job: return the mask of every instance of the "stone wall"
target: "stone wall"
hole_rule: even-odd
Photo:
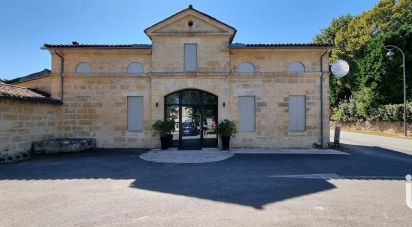
[[[342,127],[341,128],[341,130],[356,131],[377,132],[375,133],[391,135],[402,136],[404,135],[403,128],[404,130],[403,122],[387,122],[383,121],[381,122],[331,122],[331,130],[334,130],[336,126]],[[407,127],[408,135],[412,135],[412,123],[407,123]]]
[[[110,50],[89,49],[85,48],[78,50],[70,50],[60,51],[59,54],[63,55],[65,64],[64,69],[65,73],[75,74],[76,67],[79,63],[86,62],[90,64],[92,69],[92,74],[98,75],[104,73],[110,73],[113,77],[117,74],[125,74],[130,63],[135,62],[141,63],[144,67],[145,73],[150,71],[151,54],[151,49],[130,49]],[[52,56],[52,73],[60,73],[60,58],[53,52],[51,52]]]
[[[256,96],[256,132],[239,132],[232,141],[232,147],[308,147],[320,142],[320,86],[319,58],[322,52],[318,50],[279,52],[275,51],[271,54],[257,50],[249,51],[233,51],[230,57],[231,73],[205,72],[190,73],[178,72],[155,72],[133,75],[125,73],[128,63],[136,59],[145,65],[145,70],[151,71],[150,55],[139,49],[134,58],[132,53],[126,52],[124,57],[116,52],[102,53],[98,51],[91,55],[78,51],[62,52],[65,56],[64,91],[64,103],[60,108],[55,120],[55,137],[87,137],[96,138],[98,147],[142,147],[149,148],[159,146],[158,138],[152,136],[151,126],[153,122],[164,118],[164,97],[169,94],[178,90],[191,88],[203,90],[218,95],[218,120],[230,119],[238,123],[238,96]],[[288,99],[289,95],[306,95],[306,132],[288,132]],[[144,96],[144,131],[127,131],[127,96]],[[60,86],[59,65],[54,55],[52,75],[39,81],[41,86],[45,79],[49,80],[52,97],[60,98]],[[329,141],[329,105],[327,96],[328,92],[328,76],[324,74],[324,142]],[[257,65],[257,72],[253,74],[243,75],[236,72],[237,65],[245,61],[249,61]],[[306,72],[298,74],[287,74],[287,66],[290,61],[302,61],[306,67]],[[75,65],[86,59],[96,71],[91,74],[74,74]],[[32,80],[27,86],[35,87],[36,80]],[[113,62],[107,61],[113,57]],[[79,58],[84,54],[88,56]]]
[[[139,76],[102,74],[90,75],[65,74],[64,106],[62,105],[56,120],[56,137],[86,137],[97,138],[97,147],[157,147],[159,142],[157,137],[152,136],[151,126],[153,122],[164,118],[164,96],[176,91],[190,88],[202,90],[218,95],[218,120],[231,119],[238,123],[238,96],[256,96],[256,132],[239,132],[232,140],[232,147],[310,147],[314,143],[320,143],[320,120],[319,73],[288,74],[284,73],[257,73],[253,75],[246,75],[234,74],[227,76],[214,76],[199,73],[194,75],[187,74]],[[288,99],[289,95],[306,95],[306,132],[288,132]],[[144,130],[140,132],[127,131],[127,96],[144,96]],[[327,80],[325,80],[324,112],[325,136],[324,142],[329,140],[328,123]],[[52,74],[51,79],[56,84],[52,87],[58,87],[59,79],[58,75]]]
[[[184,89],[191,88],[202,90],[212,93],[218,96],[218,117],[219,121],[227,118],[233,120],[238,124],[238,96],[255,96],[256,100],[256,132],[240,132],[232,139],[232,147],[259,147],[263,148],[276,147],[310,147],[315,143],[320,143],[320,118],[319,73],[308,73],[291,75],[283,73],[272,73],[272,74],[238,75],[212,77],[199,74],[198,77],[184,76],[185,75],[167,77],[163,76],[153,77],[151,86],[152,90],[152,103],[159,103],[159,107],[153,108],[152,115],[152,121],[164,118],[164,96],[176,91]],[[306,95],[306,131],[302,132],[290,132],[288,129],[288,99],[289,95]],[[327,97],[325,94],[324,99],[325,120],[324,141],[329,141],[328,106]],[[223,108],[223,102],[227,104]]]
[[[104,147],[108,148],[119,147],[151,147],[152,136],[151,135],[151,116],[150,112],[151,106],[149,91],[150,91],[149,77],[145,76],[129,76],[125,74],[121,76],[106,74],[87,75],[65,74],[65,80],[64,101],[57,125],[58,137],[88,137],[97,139],[97,147]],[[127,131],[127,96],[143,96],[144,100],[144,131]],[[56,78],[55,83],[60,82]]]
[[[8,99],[0,99],[0,155],[5,155],[25,153],[31,150],[31,145],[33,141],[51,138],[55,137],[57,133],[56,126],[57,119],[59,116],[60,106],[58,105],[35,103],[25,101]]]
[[[229,33],[219,33],[212,35],[203,34],[179,35],[174,34],[162,35],[152,35],[152,49],[124,49],[74,48],[58,49],[59,54],[63,55],[65,63],[63,77],[60,76],[60,59],[52,49],[52,72],[49,77],[19,84],[23,86],[38,88],[48,83],[53,98],[61,98],[61,84],[63,79],[64,86],[63,105],[57,108],[42,105],[40,112],[54,108],[55,112],[53,133],[46,136],[63,137],[87,137],[96,138],[98,147],[114,148],[119,147],[129,147],[150,148],[159,146],[159,139],[152,136],[151,126],[154,121],[164,118],[164,97],[173,92],[184,89],[198,89],[209,92],[218,96],[218,120],[230,119],[238,123],[238,96],[255,96],[256,104],[256,132],[239,132],[232,141],[232,147],[308,147],[320,142],[320,57],[326,50],[322,48],[256,49],[228,49]],[[289,95],[306,95],[306,130],[302,132],[289,132],[288,127],[288,99]],[[144,131],[128,131],[127,126],[127,96],[144,96]],[[184,72],[184,43],[198,43],[198,71],[193,73]],[[329,141],[329,127],[328,76],[323,74],[324,100],[324,142]],[[256,73],[244,75],[238,73],[238,66],[243,62],[252,62],[256,68]],[[287,73],[289,63],[296,61],[301,62],[305,65],[305,72],[297,74]],[[144,65],[144,74],[127,74],[127,68],[130,63],[137,61]],[[76,65],[83,62],[90,63],[93,72],[89,74],[75,74]],[[194,29],[208,29],[214,32],[221,32],[218,27],[199,26],[202,22],[189,17],[180,22],[186,23],[187,19],[193,19],[195,23]],[[165,27],[166,32],[174,31],[178,26]],[[327,70],[328,65],[324,64],[323,71]],[[27,130],[22,135],[30,134]],[[327,63],[327,56],[323,61]],[[27,104],[28,108],[34,104]]]
[[[184,72],[184,44],[197,43],[197,71],[199,72],[220,73],[229,72],[229,53],[227,37],[225,36],[190,36],[186,37],[176,36],[178,37],[170,36],[165,37],[157,36],[153,38],[152,57],[152,72],[157,73]]]
[[[256,104],[256,132],[239,132],[233,140],[233,147],[262,147],[266,148],[275,147],[310,147],[315,143],[320,143],[320,118],[319,75],[315,73],[307,73],[299,75],[277,74],[258,76],[245,76],[240,79],[232,76],[231,87],[232,92],[230,104],[231,108],[231,118],[238,124],[238,96],[255,96]],[[292,132],[288,130],[288,97],[291,95],[304,95],[306,98],[306,130],[302,132]],[[330,137],[325,133],[326,138],[325,141]]]
[[[230,69],[234,72],[238,72],[238,67],[241,63],[245,62],[249,62],[253,64],[257,72],[282,73],[288,72],[288,67],[290,63],[295,62],[300,62],[304,64],[305,68],[305,72],[319,72],[320,62],[320,56],[326,51],[323,49],[230,49]],[[327,71],[327,63],[323,70]]]

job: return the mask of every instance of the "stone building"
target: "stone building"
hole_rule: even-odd
[[[215,132],[215,125],[223,119],[235,120],[239,131],[232,140],[231,147],[256,148],[287,147],[309,147],[329,141],[328,64],[328,55],[331,47],[327,45],[311,44],[248,44],[232,43],[236,29],[189,6],[185,9],[149,27],[144,31],[153,44],[108,45],[70,44],[45,44],[43,48],[51,53],[51,72],[20,79],[12,85],[3,85],[13,89],[24,89],[44,95],[40,104],[38,98],[24,98],[24,96],[0,95],[1,119],[0,152],[19,152],[29,148],[29,144],[35,140],[54,137],[87,137],[96,138],[98,147],[113,148],[151,148],[159,146],[159,138],[152,135],[151,125],[157,120],[172,119],[176,121],[176,131],[174,135],[174,145],[182,149],[208,147],[217,147],[220,142]]]

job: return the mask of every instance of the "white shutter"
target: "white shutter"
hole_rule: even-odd
[[[289,96],[289,130],[292,131],[305,131],[306,129],[306,113],[305,96]]]
[[[256,126],[255,105],[255,97],[253,96],[244,96],[238,98],[239,106],[239,114],[238,112],[239,118],[239,131],[242,132],[251,132],[256,131]]]
[[[193,71],[193,72],[197,70],[197,45],[195,44],[185,44],[184,47],[184,70],[187,71]]]
[[[127,96],[128,106],[128,112],[127,110],[128,116],[127,115],[128,122],[128,130],[139,131],[143,130],[144,122],[143,97],[141,96],[129,96],[128,98]]]

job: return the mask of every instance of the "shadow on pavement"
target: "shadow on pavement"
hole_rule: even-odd
[[[343,149],[351,151],[357,154],[364,155],[370,155],[381,158],[397,160],[399,161],[412,162],[412,155],[402,152],[389,149],[377,146],[358,145],[348,144],[342,143],[341,145]]]
[[[336,187],[326,179],[316,178],[311,179],[288,177],[272,177],[279,175],[335,174],[339,176],[350,176],[363,176],[375,180],[399,180],[408,173],[412,172],[412,162],[407,160],[389,159],[381,155],[373,155],[361,151],[366,147],[353,146],[345,148],[345,152],[349,152],[353,155],[281,155],[237,154],[233,158],[218,162],[197,164],[173,164],[155,163],[144,161],[138,157],[143,151],[135,149],[100,149],[95,152],[66,155],[55,155],[13,164],[0,166],[0,182],[7,180],[52,180],[75,179],[129,179],[134,180],[129,187],[159,192],[243,205],[261,209],[267,204],[301,196],[330,190]],[[380,153],[393,153],[397,151],[379,150]]]

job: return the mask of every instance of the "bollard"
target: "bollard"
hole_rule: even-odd
[[[340,147],[340,132],[341,128],[338,126],[335,127],[334,136],[334,146],[336,147]]]

